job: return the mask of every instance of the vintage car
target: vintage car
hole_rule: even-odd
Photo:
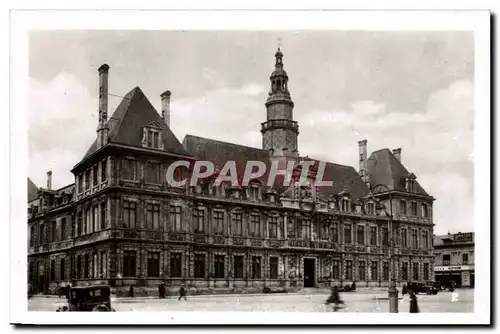
[[[94,286],[71,287],[68,301],[68,305],[60,306],[56,312],[77,311],[99,312],[106,311],[115,311],[111,305],[111,290],[109,286],[105,285],[100,285]]]
[[[424,293],[430,295],[435,295],[438,293],[439,289],[436,287],[434,282],[428,282],[424,283],[420,282],[410,282],[406,285],[408,290],[412,290],[415,294]]]

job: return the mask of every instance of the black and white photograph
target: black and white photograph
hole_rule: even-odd
[[[11,28],[20,38],[12,42],[11,183],[11,322],[26,324],[416,324],[490,324],[490,251],[490,12],[357,11],[124,12],[19,12],[12,16]],[[104,317],[90,312],[110,312]]]

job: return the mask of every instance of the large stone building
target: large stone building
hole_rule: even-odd
[[[279,49],[275,55],[275,69],[270,76],[270,92],[266,102],[267,118],[261,125],[262,149],[188,135],[180,143],[170,129],[170,91],[161,94],[162,110],[158,113],[139,87],[131,89],[108,119],[107,110],[109,65],[99,67],[99,117],[96,140],[73,169],[76,183],[57,190],[51,188],[52,173],[48,174],[47,187],[37,189],[29,180],[28,244],[29,282],[36,292],[51,292],[57,285],[107,283],[119,290],[131,285],[155,287],[164,282],[169,286],[185,285],[198,290],[219,289],[226,291],[256,290],[266,286],[293,289],[355,283],[359,286],[386,286],[390,283],[389,244],[394,239],[395,278],[398,283],[433,279],[432,237],[433,233],[432,207],[434,198],[427,193],[402,163],[401,149],[381,149],[368,155],[367,140],[359,141],[359,172],[350,166],[326,163],[323,180],[333,181],[333,186],[317,186],[315,177],[319,162],[298,154],[299,125],[293,118],[294,105],[288,89],[288,76],[283,67],[283,55]],[[275,160],[283,169],[291,160],[295,165],[304,160],[314,162],[306,187],[276,183],[274,187],[266,187],[266,175],[244,187],[213,186],[213,178],[194,187],[175,188],[165,182],[166,167],[180,159],[187,160],[208,159],[220,168],[227,160],[235,160],[240,171],[248,160],[263,161],[269,167]],[[189,170],[178,170],[177,179],[189,177]],[[392,216],[393,234],[389,231]]]
[[[458,287],[474,287],[475,278],[474,253],[474,233],[460,233],[434,236],[434,252],[435,260],[434,264],[435,278],[441,285],[446,287],[452,284]]]

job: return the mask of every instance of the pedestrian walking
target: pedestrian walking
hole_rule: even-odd
[[[187,302],[186,293],[187,295],[186,289],[182,286],[179,291],[179,296],[178,300],[180,301],[183,297]]]
[[[129,297],[133,298],[134,296],[134,287],[135,286],[131,285],[129,291]]]
[[[339,294],[339,290],[337,286],[334,286],[331,291],[331,295],[328,298],[325,303],[325,305],[334,304],[334,309],[335,313],[338,309],[340,309],[342,304],[344,304],[344,303],[340,298]]]
[[[159,289],[159,298],[161,299],[165,298],[165,288],[164,284],[160,284]]]
[[[408,293],[408,290],[406,284],[404,284],[402,288],[402,295],[404,295]]]
[[[412,313],[420,313],[419,307],[418,304],[417,297],[414,292],[413,290],[409,290],[410,302],[410,307],[409,312]]]

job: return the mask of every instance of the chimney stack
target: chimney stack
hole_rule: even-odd
[[[367,140],[365,139],[361,141],[358,141],[359,151],[359,173],[361,177],[364,182],[367,182]]]
[[[397,160],[401,162],[401,153],[402,149],[400,148],[396,148],[398,149],[393,149],[392,152],[394,156],[395,156]]]
[[[104,64],[99,67],[98,71],[99,75],[99,122],[97,131],[98,135],[97,141],[98,149],[107,144],[108,138],[108,133],[109,129],[107,121],[108,107],[108,79],[109,65]]]
[[[168,90],[166,91],[160,95],[161,99],[162,115],[162,117],[167,127],[170,127],[170,100],[171,92]]]
[[[47,188],[48,190],[52,190],[52,171],[48,171],[47,174]]]

